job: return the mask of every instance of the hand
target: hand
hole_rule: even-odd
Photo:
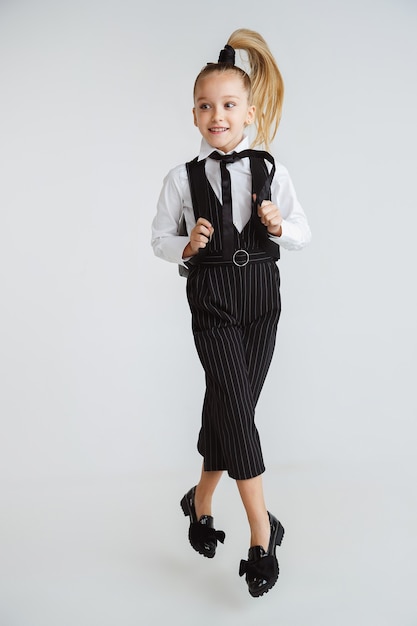
[[[264,200],[258,207],[258,215],[262,223],[267,227],[267,231],[271,234],[275,236],[281,236],[282,232],[282,228],[281,226],[283,219],[280,212],[279,208],[272,202],[268,200]],[[254,194],[254,200],[256,200],[256,196]]]
[[[214,229],[209,221],[204,218],[199,218],[195,226],[192,230],[190,234],[190,240],[184,250],[183,254],[183,258],[185,258],[196,255],[200,249],[205,248],[207,244],[211,239],[214,231]]]

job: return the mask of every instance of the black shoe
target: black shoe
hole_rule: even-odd
[[[195,493],[196,487],[193,487],[182,499],[180,504],[185,516],[190,516],[189,540],[193,548],[200,554],[208,558],[213,558],[215,554],[217,545],[217,540],[224,544],[225,534],[223,531],[216,531],[213,526],[213,517],[208,515],[202,515],[198,521],[195,509]]]
[[[271,530],[270,539],[267,552],[260,546],[254,546],[249,549],[247,561],[241,560],[239,572],[240,577],[246,574],[246,580],[250,595],[254,597],[258,597],[269,591],[275,584],[279,575],[279,565],[275,554],[276,546],[280,546],[284,535],[284,529],[280,522],[271,514],[268,512]]]

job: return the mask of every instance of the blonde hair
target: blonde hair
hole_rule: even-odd
[[[256,110],[255,116],[256,136],[252,143],[252,147],[263,144],[267,151],[276,134],[281,119],[284,91],[284,83],[278,66],[264,38],[258,33],[252,30],[242,28],[235,30],[230,36],[226,44],[235,49],[245,51],[248,57],[249,73],[238,67],[227,63],[209,63],[199,72],[194,85],[194,93],[198,80],[214,72],[233,72],[241,78],[248,93],[249,102],[255,106]]]

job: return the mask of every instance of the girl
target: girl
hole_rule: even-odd
[[[279,271],[277,265],[280,247],[292,250],[302,249],[311,238],[308,222],[298,201],[288,171],[267,152],[252,147],[263,145],[267,151],[280,123],[283,94],[283,81],[275,61],[262,35],[247,29],[238,29],[230,37],[217,63],[208,63],[197,76],[194,86],[194,122],[202,136],[200,153],[194,160],[176,167],[165,176],[152,228],[152,244],[156,256],[178,264],[187,277],[187,296],[192,316],[192,327],[196,348],[206,375],[206,389],[202,413],[202,423],[197,447],[204,460],[200,480],[181,500],[182,511],[191,518],[188,533],[192,548],[208,558],[214,557],[218,541],[224,543],[225,533],[214,528],[211,506],[213,494],[224,470],[235,480],[247,515],[250,529],[250,545],[247,560],[241,560],[239,574],[245,576],[249,592],[253,597],[261,596],[276,583],[279,571],[275,552],[285,532],[277,518],[268,511],[264,500],[262,475],[265,470],[259,436],[255,423],[255,408],[272,358],[280,312]],[[248,73],[235,65],[235,49],[246,51],[250,68]],[[255,124],[256,135],[251,148],[244,129]]]

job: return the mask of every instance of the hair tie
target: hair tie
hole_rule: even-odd
[[[235,64],[235,50],[230,45],[226,44],[223,50],[222,49],[219,55],[218,62],[219,63],[223,63],[233,65]]]

